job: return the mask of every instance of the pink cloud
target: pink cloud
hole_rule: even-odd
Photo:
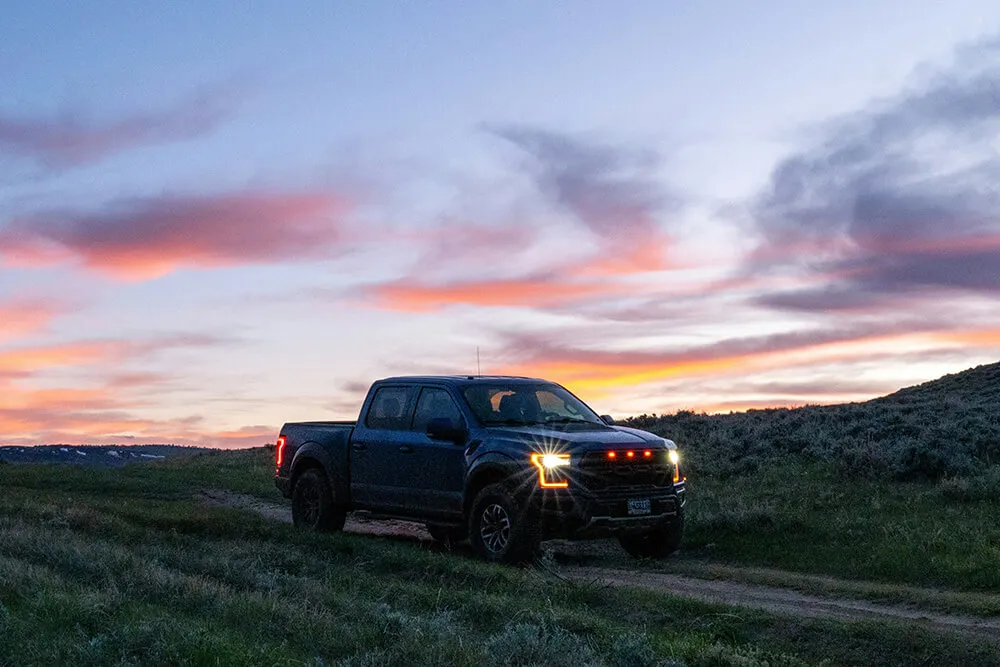
[[[7,264],[34,265],[73,260],[92,270],[123,280],[153,279],[183,268],[210,268],[247,264],[259,264],[330,255],[340,238],[341,218],[348,204],[326,193],[239,193],[213,196],[167,196],[119,201],[96,213],[51,213],[16,219],[0,230],[0,255]]]
[[[44,329],[48,324],[52,320],[65,310],[65,306],[51,300],[25,297],[20,297],[0,303],[0,343],[38,332]]]
[[[573,283],[537,278],[460,281],[454,283],[431,285],[407,280],[379,285],[368,290],[376,306],[389,310],[409,312],[423,312],[436,310],[451,305],[471,305],[483,307],[548,307],[562,305],[567,302],[607,294],[614,291],[615,287],[598,283]]]

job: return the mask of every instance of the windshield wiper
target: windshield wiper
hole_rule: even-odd
[[[558,418],[546,419],[543,423],[547,424],[558,423],[562,423],[566,424],[571,423],[580,423],[595,424],[598,423],[590,420],[570,417],[556,417]]]

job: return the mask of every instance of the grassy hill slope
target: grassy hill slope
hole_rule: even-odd
[[[1000,477],[990,468],[1000,463],[1000,362],[951,375],[866,402],[824,406],[808,406],[795,409],[769,409],[719,415],[707,415],[684,411],[671,415],[643,415],[626,421],[631,425],[651,430],[675,440],[687,453],[694,470],[715,477],[753,473],[765,465],[790,459],[833,463],[842,474],[883,479],[941,479],[947,477],[978,477],[985,474]],[[1000,498],[1000,483],[995,490]]]

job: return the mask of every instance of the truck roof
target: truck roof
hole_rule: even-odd
[[[556,384],[550,381],[538,378],[516,376],[448,375],[433,376],[428,375],[426,376],[398,376],[379,379],[377,383],[397,382],[416,383],[436,383],[458,385],[481,383],[494,383],[499,382],[513,384],[543,383],[548,384]]]

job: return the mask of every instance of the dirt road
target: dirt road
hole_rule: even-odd
[[[885,604],[836,596],[811,595],[790,589],[632,568],[616,545],[607,541],[580,543],[553,541],[545,544],[550,557],[540,571],[543,575],[590,585],[623,586],[650,590],[715,603],[760,610],[780,615],[844,621],[884,621],[916,624],[929,630],[973,637],[1000,643],[1000,619],[941,613],[906,605]],[[269,502],[250,496],[215,490],[202,492],[201,498],[207,505],[228,507],[256,513],[266,518],[285,523],[291,523],[290,507],[283,504]],[[350,516],[344,527],[347,532],[385,536],[433,544],[433,540],[422,525],[401,521],[370,521],[361,516]],[[595,561],[612,565],[594,566]]]

